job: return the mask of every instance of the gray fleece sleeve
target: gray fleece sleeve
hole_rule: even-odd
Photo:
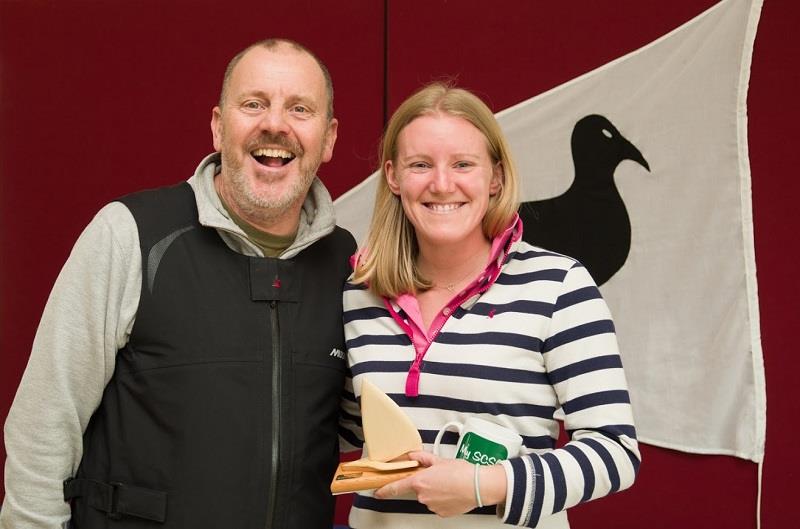
[[[5,497],[0,516],[0,525],[3,529],[22,528],[59,529],[70,516],[69,505],[63,501],[62,482],[75,474],[82,456],[82,435],[113,373],[116,353],[128,340],[139,301],[141,278],[141,259],[137,229],[130,211],[120,203],[110,203],[99,212],[80,236],[58,277],[45,307],[34,341],[30,357],[5,424],[5,442],[7,454],[5,469]]]

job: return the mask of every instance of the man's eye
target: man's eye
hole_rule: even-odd
[[[299,106],[294,106],[292,109],[293,112],[298,113],[308,113],[309,111],[307,107],[301,106],[297,105]]]
[[[256,110],[262,108],[262,104],[260,102],[256,101],[246,101],[243,105],[244,108]]]

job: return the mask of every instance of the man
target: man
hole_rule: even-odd
[[[3,528],[58,528],[71,518],[72,527],[255,528],[298,528],[331,527],[334,503],[327,488],[337,461],[337,415],[344,374],[341,292],[355,244],[350,234],[335,226],[331,197],[315,175],[320,164],[331,159],[337,131],[330,77],[323,64],[300,44],[285,40],[267,40],[249,47],[230,61],[211,123],[215,153],[205,158],[187,184],[129,195],[104,207],[79,238],[48,299],[28,365],[6,423],[6,495],[0,519]]]

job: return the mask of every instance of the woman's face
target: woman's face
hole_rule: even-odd
[[[499,191],[502,180],[502,167],[492,162],[485,137],[478,129],[465,119],[444,114],[436,114],[417,117],[400,132],[397,142],[397,156],[395,161],[387,161],[384,169],[391,192],[400,197],[406,215],[414,227],[421,250],[457,244],[463,249],[475,245],[476,250],[486,241],[481,224],[488,207],[489,197]]]

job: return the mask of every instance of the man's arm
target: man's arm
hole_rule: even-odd
[[[62,482],[76,472],[82,456],[82,435],[103,394],[105,386],[113,374],[117,350],[127,342],[139,300],[141,277],[141,258],[136,225],[128,209],[120,203],[112,203],[103,208],[81,234],[57,279],[44,310],[34,341],[30,357],[5,424],[5,440],[7,455],[5,470],[6,493],[0,517],[0,527],[5,528],[60,528],[70,517],[69,505],[63,500]]]
[[[361,450],[364,444],[363,431],[360,408],[354,393],[352,381],[352,375],[348,365],[348,371],[341,399],[341,407],[339,425],[339,440],[340,452],[350,452]]]

